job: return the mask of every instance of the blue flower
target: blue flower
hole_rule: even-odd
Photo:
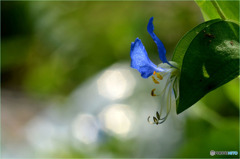
[[[131,61],[131,67],[138,70],[143,78],[147,78],[153,74],[155,70],[155,72],[161,72],[165,71],[165,69],[158,67],[150,60],[148,56],[144,46],[139,38],[136,38],[135,42],[132,42],[131,47],[130,53]],[[153,17],[151,17],[148,24],[147,29],[152,38],[156,44],[158,48],[159,57],[163,63],[166,63],[173,67],[175,67],[174,66],[170,64],[166,58],[165,53],[166,55],[166,50],[163,44],[153,31],[154,31],[153,21]]]
[[[159,72],[165,71],[164,70],[163,68],[159,68],[150,60],[144,47],[140,39],[137,38],[135,41],[136,42],[132,42],[131,47],[130,55],[132,60],[131,61],[131,67],[136,69],[140,72],[142,77],[145,78],[147,78],[152,75],[154,71]]]
[[[177,63],[176,63],[172,61],[168,61],[166,58],[166,50],[163,44],[153,31],[154,31],[153,21],[153,17],[151,17],[148,24],[147,29],[154,42],[156,43],[158,50],[160,60],[163,62],[157,66],[150,60],[144,46],[139,38],[136,38],[135,42],[132,42],[131,45],[130,55],[131,59],[131,67],[138,70],[143,78],[147,78],[152,75],[152,79],[155,84],[160,84],[160,92],[158,95],[155,93],[156,89],[156,88],[152,89],[151,94],[152,96],[160,96],[161,100],[160,101],[161,106],[160,113],[156,112],[156,117],[153,117],[153,122],[149,122],[150,115],[148,118],[148,122],[152,124],[160,124],[164,122],[166,120],[171,108],[171,107],[176,105],[176,101],[179,95],[179,83],[180,71],[177,67]],[[163,118],[162,116],[162,112],[165,106],[166,110],[166,114]]]

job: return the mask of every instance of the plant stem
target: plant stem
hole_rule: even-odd
[[[217,11],[221,18],[221,19],[226,20],[226,18],[224,14],[219,6],[216,2],[215,0],[211,0],[211,2]]]

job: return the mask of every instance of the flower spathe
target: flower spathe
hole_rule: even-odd
[[[162,123],[166,120],[171,108],[171,107],[176,105],[176,101],[179,95],[179,83],[180,71],[177,67],[177,63],[172,61],[168,61],[165,54],[166,54],[166,50],[163,44],[153,31],[154,31],[153,21],[153,17],[151,17],[148,24],[147,29],[150,35],[156,44],[158,48],[159,57],[160,59],[163,63],[159,64],[158,66],[153,63],[149,58],[144,46],[139,38],[136,38],[135,42],[132,42],[131,45],[130,55],[131,59],[131,67],[138,70],[143,78],[147,78],[152,75],[152,79],[155,84],[159,84],[161,87],[160,93],[157,94],[155,93],[156,89],[155,87],[151,92],[151,96],[159,96],[160,98],[160,114],[157,110],[156,114],[156,118],[154,115],[153,120],[153,122],[150,121],[150,115],[148,118],[148,122],[152,124],[157,124],[157,125]],[[163,115],[163,109],[165,109],[165,115]]]

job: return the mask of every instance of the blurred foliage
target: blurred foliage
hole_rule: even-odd
[[[239,79],[235,79],[230,82],[219,88],[211,92],[206,96],[200,102],[196,104],[196,108],[194,112],[192,112],[192,116],[187,120],[186,127],[185,141],[177,156],[178,157],[205,157],[209,158],[209,153],[211,150],[220,151],[238,151],[239,143],[238,144],[239,138],[239,112],[238,103],[235,103],[235,101],[239,101]],[[230,157],[236,158],[236,156],[220,156],[223,157],[232,158]],[[225,90],[231,89],[232,92]],[[213,157],[220,157],[217,155]]]
[[[239,132],[238,129],[238,122],[228,122],[226,123],[231,123],[231,125],[228,124],[227,128],[226,129],[226,125],[221,127],[222,128],[213,128],[206,122],[204,122],[198,119],[191,119],[193,120],[188,120],[187,125],[187,132],[190,132],[186,134],[187,138],[185,141],[185,143],[181,149],[180,150],[180,154],[179,152],[178,157],[190,157],[192,158],[196,157],[207,158],[210,156],[209,153],[211,150],[220,151],[233,151],[233,150],[237,151],[238,149],[238,143],[237,141]],[[229,156],[223,155],[225,156],[220,156],[223,157],[231,158],[236,158],[236,156]],[[219,156],[217,155],[213,157],[219,158]]]
[[[146,29],[148,20],[153,15],[155,19],[155,30],[157,34],[163,42],[167,50],[167,55],[169,59],[179,39],[189,30],[203,21],[200,11],[194,2],[70,2],[7,2],[2,2],[2,55],[1,62],[2,70],[1,72],[2,80],[1,84],[3,89],[17,90],[32,96],[52,98],[57,95],[67,95],[80,84],[89,79],[100,71],[116,62],[123,61],[130,61],[129,55],[130,45],[133,40],[137,37],[141,38],[151,59],[155,63],[160,63],[158,58],[157,49]],[[217,151],[238,150],[238,138],[239,131],[238,127],[239,107],[238,103],[239,99],[239,78],[234,80],[210,93],[201,100],[202,102],[198,106],[188,109],[185,113],[190,112],[186,123],[181,148],[178,152],[172,152],[168,156],[179,157],[209,157],[209,151],[213,149]],[[60,149],[50,153],[46,156],[59,157],[100,157],[109,154],[113,157],[142,157],[138,154],[144,154],[145,152],[135,152],[135,148],[140,145],[137,143],[138,137],[131,140],[122,140],[111,136],[107,136],[105,141],[100,146],[90,153],[68,143],[59,143],[59,147],[63,147],[64,151]],[[158,127],[157,131],[163,127]],[[156,158],[156,153],[152,155]]]
[[[138,36],[144,40],[143,42],[153,59],[157,59],[156,48],[146,30],[146,25],[149,18],[154,15],[157,27],[156,31],[164,42],[170,56],[179,38],[188,30],[201,21],[197,18],[200,14],[192,14],[196,9],[196,4],[184,2],[180,3],[175,2],[171,3],[163,2],[62,2],[2,2],[2,22],[3,26],[2,49],[2,86],[26,91],[30,94],[47,95],[51,94],[60,95],[65,95],[72,91],[75,87],[99,71],[118,61],[129,60],[129,54],[130,44]],[[173,14],[168,10],[175,10]]]

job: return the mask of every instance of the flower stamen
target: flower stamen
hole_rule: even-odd
[[[154,89],[156,88],[152,89],[151,94],[151,96],[158,96],[154,93],[156,89]]]
[[[158,112],[157,110],[156,115],[158,119],[159,121],[160,119],[160,114]]]
[[[149,122],[147,123],[154,124],[156,123],[150,121],[149,118],[150,120],[150,115],[147,120]]]
[[[159,74],[161,73],[156,73],[158,79],[162,80],[163,78],[164,77]]]
[[[159,84],[160,83],[156,80],[154,76],[152,76],[152,79],[155,84]]]
[[[156,125],[158,125],[158,121],[156,117],[153,117],[153,120]]]
[[[148,118],[148,119],[147,119],[150,124],[156,124],[157,125],[163,123],[166,119],[168,115],[168,113],[165,117],[161,118],[161,114],[160,116],[161,112],[160,114],[157,112],[156,111],[156,116],[157,117],[153,116],[153,121],[152,123],[149,119],[150,119],[150,115]]]

